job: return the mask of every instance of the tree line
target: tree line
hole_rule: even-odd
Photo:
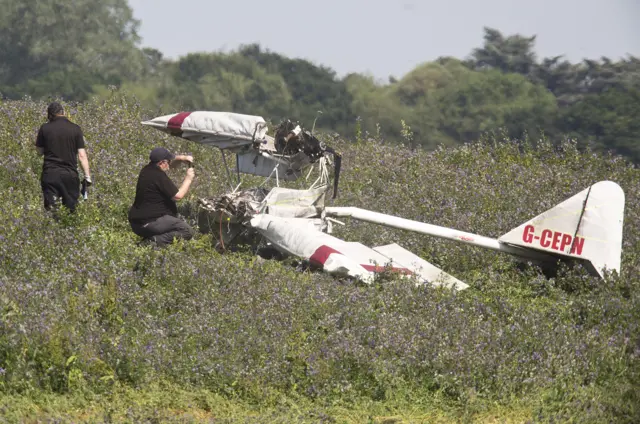
[[[350,136],[375,135],[391,141],[409,141],[417,146],[432,148],[438,145],[450,146],[478,139],[485,132],[499,130],[514,138],[546,136],[554,140],[570,137],[597,150],[611,150],[636,162],[640,157],[640,58],[631,56],[614,61],[605,57],[572,63],[561,56],[539,59],[535,52],[535,36],[506,35],[494,28],[485,28],[483,43],[466,58],[443,57],[420,65],[402,77],[380,82],[371,76],[354,73],[339,78],[331,68],[269,51],[258,44],[245,45],[232,52],[189,53],[175,60],[166,59],[157,49],[142,47],[138,31],[140,22],[134,18],[127,0],[105,0],[98,3],[88,0],[0,0],[3,11],[0,19],[0,93],[5,99],[62,97],[67,100],[83,101],[95,96],[106,96],[114,87],[135,95],[144,107],[158,113],[171,113],[180,110],[222,110],[259,115],[276,123],[285,117],[299,120],[309,128],[317,116],[318,127]]]

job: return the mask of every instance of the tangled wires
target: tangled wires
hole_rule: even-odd
[[[220,217],[220,221],[223,216],[228,217],[230,222],[246,225],[256,212],[268,193],[267,188],[253,188],[236,192],[226,193],[211,199],[199,199],[200,206],[207,211],[213,213],[213,217]]]

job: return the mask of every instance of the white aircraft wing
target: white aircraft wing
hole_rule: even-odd
[[[360,243],[345,241],[318,230],[317,225],[311,220],[303,218],[286,218],[260,213],[250,220],[251,226],[269,240],[273,245],[284,253],[305,259],[329,273],[354,277],[371,284],[376,273],[386,270],[386,266],[390,264],[391,270],[406,275],[414,275],[423,283],[453,287],[462,290],[469,286],[396,244],[374,248],[370,248]]]
[[[268,127],[266,121],[260,116],[250,115],[228,112],[206,111],[193,111],[176,113],[157,117],[146,121],[141,121],[142,125],[152,127],[169,134],[201,144],[216,147],[222,150],[226,150],[237,155],[236,164],[237,172],[266,177],[274,176],[279,180],[295,180],[301,177],[305,168],[316,161],[317,157],[310,157],[306,149],[287,153],[279,152],[274,137],[267,135]],[[339,158],[335,164],[339,169]]]
[[[252,145],[254,141],[267,146],[272,139],[266,135],[268,129],[266,122],[262,117],[228,112],[202,111],[195,111],[191,112],[183,112],[161,116],[141,123],[178,137],[184,138],[201,144],[212,145],[221,149],[230,149]]]

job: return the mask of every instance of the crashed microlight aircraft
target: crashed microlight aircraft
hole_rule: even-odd
[[[173,135],[202,144],[218,147],[221,151],[228,177],[231,178],[224,151],[235,153],[238,185],[226,193],[211,199],[199,199],[199,227],[204,231],[212,231],[219,236],[218,247],[223,250],[239,243],[257,245],[263,242],[281,255],[299,257],[312,266],[332,274],[354,277],[368,283],[381,271],[390,270],[414,277],[418,283],[428,283],[463,290],[468,285],[395,243],[371,248],[357,242],[348,242],[331,235],[334,222],[345,225],[334,218],[350,218],[451,240],[510,254],[522,261],[534,263],[549,268],[562,261],[582,263],[591,274],[604,278],[609,271],[620,271],[623,221],[625,198],[622,188],[613,181],[600,181],[508,232],[497,239],[353,207],[325,206],[326,195],[331,188],[329,166],[334,165],[333,198],[337,193],[341,156],[298,124],[287,120],[276,127],[273,136],[269,135],[266,122],[262,117],[226,112],[194,111],[162,116],[142,123]],[[280,180],[289,181],[298,179],[307,171],[307,180],[315,169],[319,175],[307,190],[280,187]],[[240,173],[267,177],[264,184],[275,180],[275,186],[241,189]]]

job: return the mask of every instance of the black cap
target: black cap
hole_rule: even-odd
[[[175,155],[165,148],[161,147],[158,147],[153,149],[150,154],[150,162],[155,163],[159,162],[163,160],[171,160],[175,159]]]
[[[53,119],[55,116],[64,114],[64,109],[62,105],[57,102],[53,102],[48,105],[47,112],[47,116],[49,120]]]

